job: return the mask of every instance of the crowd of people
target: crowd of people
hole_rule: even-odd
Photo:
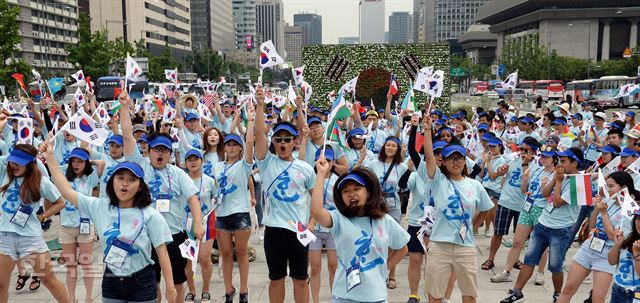
[[[88,92],[86,104],[36,104],[31,100],[24,101],[34,125],[33,145],[18,140],[18,120],[27,116],[2,109],[0,116],[0,194],[0,302],[11,302],[9,281],[17,266],[17,288],[39,289],[41,282],[58,302],[77,302],[76,285],[79,276],[84,278],[85,302],[93,301],[93,275],[80,275],[94,264],[93,248],[96,241],[105,266],[101,284],[102,302],[195,302],[209,303],[214,295],[224,296],[225,302],[249,302],[250,267],[247,252],[252,231],[263,243],[269,279],[268,294],[269,302],[320,302],[320,285],[330,285],[333,302],[387,302],[387,291],[406,281],[409,286],[408,302],[448,302],[457,286],[464,302],[483,301],[478,291],[477,270],[493,270],[499,248],[508,243],[507,260],[490,280],[494,283],[514,283],[501,303],[522,302],[525,284],[534,276],[535,284],[543,284],[545,268],[552,274],[553,302],[570,302],[588,275],[593,282],[588,302],[604,302],[609,293],[611,302],[633,302],[640,287],[640,212],[625,204],[640,200],[640,129],[635,124],[635,112],[609,114],[592,109],[588,103],[558,105],[523,114],[515,103],[501,101],[496,108],[444,112],[428,104],[416,111],[391,107],[392,96],[389,92],[384,109],[367,108],[354,101],[348,118],[332,121],[335,109],[307,106],[301,95],[281,109],[268,102],[264,88],[257,85],[255,94],[240,100],[211,95],[211,103],[192,94],[176,94],[160,102],[177,112],[171,120],[161,113],[146,113],[124,90],[104,123],[109,135],[100,147],[77,138],[64,125],[79,112],[96,118],[98,103]],[[43,237],[43,229],[56,229],[62,249],[60,261],[67,268],[64,283],[52,271],[51,255]],[[202,289],[195,289],[193,263],[182,255],[180,246],[190,239],[198,240],[197,262],[202,274]],[[214,244],[219,251],[225,294],[210,293],[213,270],[211,255]],[[592,186],[582,198],[592,201],[589,205],[576,205],[573,175],[590,177]],[[476,253],[476,235],[491,236],[488,259],[478,265]],[[570,263],[567,279],[564,275],[565,257],[575,238],[582,243]],[[327,135],[335,123],[345,140],[330,141]],[[285,299],[285,278],[293,280],[293,298]],[[329,277],[321,277],[323,252],[326,256]],[[240,274],[239,285],[233,285],[234,261]],[[406,273],[396,269],[400,262],[409,262]],[[59,216],[59,226],[49,226],[53,216]],[[511,230],[514,240],[505,240]]]

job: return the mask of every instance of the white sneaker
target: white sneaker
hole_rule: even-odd
[[[540,286],[544,285],[545,280],[544,275],[543,273],[537,272],[536,271],[534,282],[535,285],[539,285]]]
[[[503,270],[502,272],[498,273],[494,276],[490,278],[491,282],[496,283],[508,282],[512,282],[512,280],[510,276],[510,272]]]

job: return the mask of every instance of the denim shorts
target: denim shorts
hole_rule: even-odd
[[[539,264],[542,255],[547,248],[549,248],[549,255],[548,268],[551,273],[560,273],[564,269],[562,268],[567,246],[571,244],[572,241],[571,226],[563,228],[550,228],[540,224],[536,224],[530,236],[529,245],[525,254],[524,263],[529,266],[535,266]]]
[[[485,190],[490,197],[491,198],[496,201],[498,201],[500,199],[501,193],[493,190],[491,189],[485,188]]]
[[[347,299],[339,298],[335,296],[332,296],[332,303],[385,303],[389,302],[387,300],[371,302],[357,301]]]
[[[336,250],[335,240],[332,234],[328,232],[323,232],[313,231],[313,234],[316,236],[316,240],[313,241],[309,243],[309,251],[318,251],[322,250],[323,246],[328,250]]]
[[[102,282],[102,303],[146,302],[155,302],[157,297],[157,292],[156,275],[152,264],[127,277],[119,277],[114,275],[108,267],[105,267],[105,271]]]
[[[12,232],[0,232],[0,254],[6,255],[12,258],[13,261],[23,258],[33,253],[43,253],[50,252],[42,236],[22,236]]]
[[[611,247],[604,245],[602,252],[598,252],[591,249],[589,247],[591,244],[591,238],[583,243],[574,256],[573,259],[576,263],[588,270],[594,271],[598,271],[608,273],[612,275],[615,273],[615,266],[608,263],[608,254]]]
[[[216,229],[225,231],[229,232],[233,232],[237,230],[242,230],[251,229],[252,227],[250,213],[236,213],[228,216],[220,217],[216,217]]]
[[[614,282],[612,285],[611,296],[610,303],[622,303],[633,302],[634,298],[634,291],[632,290],[627,289],[619,285]]]

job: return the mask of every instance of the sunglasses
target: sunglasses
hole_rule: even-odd
[[[294,138],[289,136],[287,137],[274,137],[273,139],[275,143],[290,143]]]

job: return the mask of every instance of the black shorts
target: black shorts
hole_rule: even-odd
[[[187,239],[187,235],[185,231],[172,235],[173,241],[166,245],[168,254],[170,261],[173,275],[174,285],[182,284],[187,281],[185,270],[187,264],[187,260],[181,254],[179,246]],[[155,249],[152,249],[152,259],[155,263],[154,268],[156,276],[156,282],[160,284],[161,278],[161,267]]]
[[[417,226],[407,226],[407,231],[410,235],[410,239],[407,245],[408,248],[408,252],[413,253],[419,253],[423,254],[425,253],[421,243],[420,242],[417,236],[417,232],[419,231],[421,227]]]
[[[299,241],[295,232],[282,228],[272,227],[266,226],[264,234],[264,247],[265,255],[269,272],[269,280],[279,280],[287,277],[287,265],[289,269],[289,276],[294,279],[301,280],[306,280],[308,277],[308,247],[303,246]]]
[[[496,214],[494,224],[494,235],[501,236],[508,235],[512,219],[517,222],[519,218],[519,212],[507,208],[500,205],[498,205],[496,210]]]

